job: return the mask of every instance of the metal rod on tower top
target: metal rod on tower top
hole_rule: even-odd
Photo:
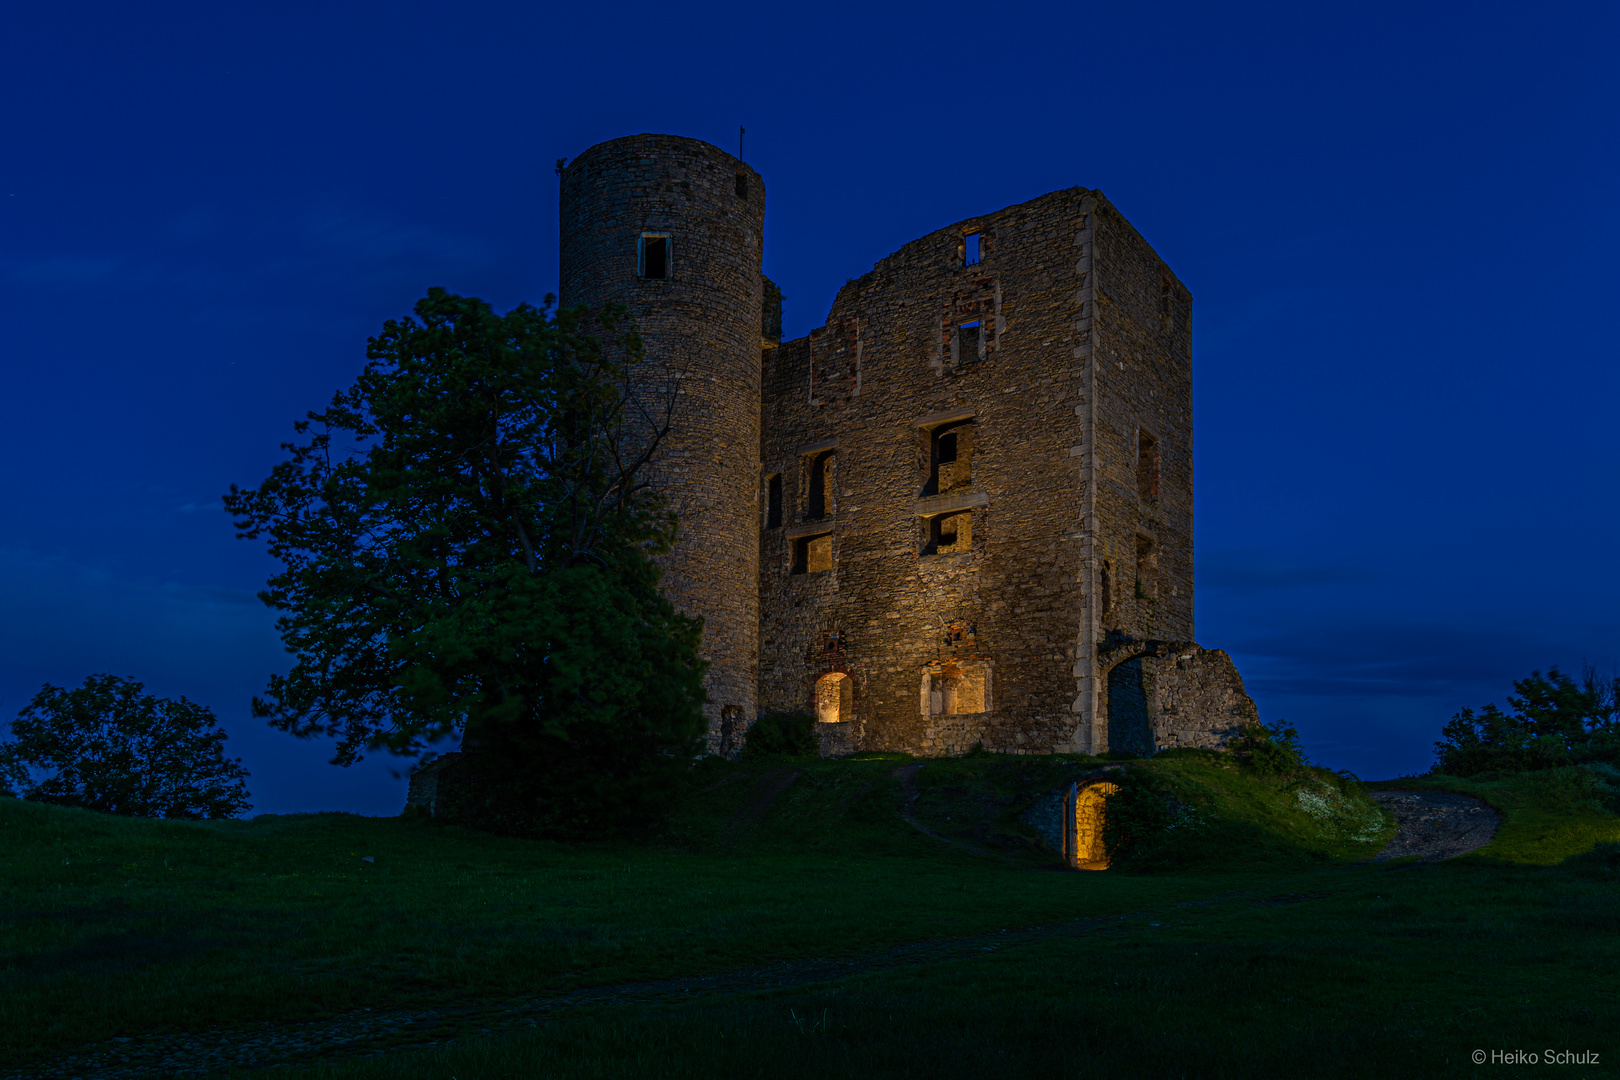
[[[739,150],[738,157],[739,161],[743,160],[743,139],[746,128],[740,125],[739,128]]]

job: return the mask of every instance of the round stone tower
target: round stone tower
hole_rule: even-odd
[[[733,156],[697,139],[643,133],[598,144],[578,156],[563,170],[560,200],[560,296],[562,306],[622,304],[634,319],[646,346],[645,385],[663,386],[669,369],[681,373],[672,429],[656,463],[657,481],[680,515],[680,539],[664,561],[664,588],[676,607],[705,619],[703,657],[712,664],[707,679],[710,750],[729,753],[755,718],[758,669],[758,613],[763,185],[757,173]]]

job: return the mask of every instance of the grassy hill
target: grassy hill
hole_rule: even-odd
[[[238,1047],[285,1032],[313,1032],[288,1059],[320,1059],[337,1031],[363,1031],[342,1052],[440,1044],[341,1064],[275,1070],[277,1077],[715,1076],[1008,1076],[1096,1069],[1134,1076],[1439,1074],[1462,1070],[1473,1046],[1601,1043],[1620,1023],[1608,982],[1620,945],[1614,898],[1620,874],[1604,854],[1554,863],[1620,821],[1588,800],[1562,814],[1546,796],[1532,806],[1514,780],[1477,782],[1509,810],[1502,852],[1406,871],[1363,864],[1391,828],[1359,786],[1324,772],[1260,778],[1202,754],[1126,764],[1175,803],[1177,828],[1134,865],[1103,873],[1066,872],[1031,823],[1031,807],[1107,763],[1077,757],[961,759],[925,762],[906,782],[899,758],[830,762],[786,758],[704,765],[665,829],[636,845],[574,847],[505,839],[417,820],[317,814],[204,824],[130,820],[0,799],[0,1076],[39,1076],[42,1064],[91,1043],[110,1062],[149,1046],[188,1047],[205,1036]],[[251,1048],[214,1055],[213,1075],[258,1058]]]
[[[1476,854],[1481,858],[1536,865],[1554,865],[1593,849],[1594,845],[1620,843],[1620,770],[1599,763],[1524,773],[1486,774],[1472,779],[1435,775],[1388,781],[1374,787],[1452,791],[1482,799],[1502,815],[1502,822],[1494,841]]]

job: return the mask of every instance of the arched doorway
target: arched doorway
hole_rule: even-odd
[[[1109,670],[1107,678],[1107,749],[1149,756],[1155,751],[1143,674],[1143,659],[1139,656],[1118,663]]]
[[[815,708],[817,721],[825,723],[837,723],[852,719],[853,693],[853,682],[845,673],[831,672],[818,679],[815,688]]]
[[[1079,869],[1096,870],[1107,869],[1109,861],[1103,834],[1106,799],[1120,790],[1119,785],[1109,782],[1096,782],[1083,787],[1078,784],[1071,786],[1065,798],[1064,833],[1064,856],[1070,865]]]

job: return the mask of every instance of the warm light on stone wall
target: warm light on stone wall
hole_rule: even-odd
[[[1120,790],[1119,785],[1109,782],[1102,782],[1072,788],[1065,800],[1065,860],[1074,868],[1090,870],[1102,870],[1108,867],[1109,861],[1103,836],[1107,798]]]

